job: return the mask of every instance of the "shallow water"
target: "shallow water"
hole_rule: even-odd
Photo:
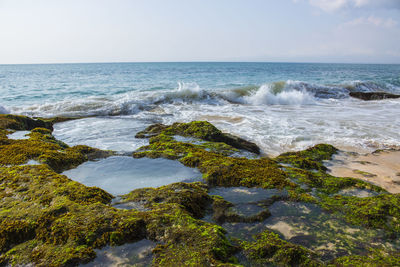
[[[133,266],[140,267],[151,266],[152,260],[153,259],[152,252],[156,245],[157,244],[149,240],[146,239],[133,243],[120,246],[113,246],[115,247],[108,246],[102,249],[96,249],[95,251],[97,256],[92,262],[79,266],[86,267],[91,267],[126,266]]]
[[[118,156],[114,156],[96,161],[90,161],[82,164],[76,168],[64,172],[63,174],[74,180],[82,183],[88,186],[96,186],[101,188],[114,195],[120,195],[128,193],[134,189],[148,187],[157,187],[176,182],[196,181],[201,180],[202,174],[196,169],[187,167],[176,161],[159,158],[160,159],[152,159],[146,158],[136,159],[132,157]]]
[[[272,216],[260,223],[226,223],[222,225],[227,231],[229,235],[246,240],[253,240],[251,235],[255,235],[267,229],[277,232],[285,239],[296,244],[304,246],[322,254],[325,261],[339,256],[348,255],[352,253],[359,254],[364,254],[368,248],[379,247],[387,248],[400,247],[399,241],[392,243],[383,239],[384,233],[379,230],[373,230],[351,225],[347,223],[342,219],[324,211],[314,204],[279,201],[269,207]]]
[[[111,150],[121,152],[131,152],[148,143],[148,139],[136,139],[135,134],[151,124],[148,122],[143,122],[134,118],[124,117],[98,117],[96,118],[88,118],[64,122],[55,124],[53,134],[57,139],[61,140],[71,146],[76,145],[86,145],[105,150]]]
[[[378,195],[380,193],[377,193],[377,192],[365,189],[351,188],[347,188],[349,189],[344,189],[340,190],[337,194],[339,195],[348,196],[355,196],[360,198],[371,197]]]
[[[25,136],[31,132],[29,131],[16,131],[13,133],[6,136],[10,139],[19,140],[25,139],[29,139],[29,136]]]
[[[267,200],[273,197],[284,197],[288,195],[287,191],[284,190],[270,189],[254,188],[240,187],[216,187],[209,190],[209,195],[218,195],[222,197],[226,200],[234,204],[239,204],[254,203]]]

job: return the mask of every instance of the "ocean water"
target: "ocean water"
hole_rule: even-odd
[[[400,99],[365,102],[348,96],[350,91],[382,91],[400,94],[400,65],[260,63],[107,63],[99,64],[0,65],[0,113],[9,113],[48,117],[55,116],[92,116],[84,119],[56,124],[54,135],[70,145],[85,144],[100,148],[121,151],[133,151],[145,143],[134,138],[135,133],[154,123],[188,122],[194,120],[207,120],[223,130],[241,136],[258,144],[266,154],[276,155],[282,152],[303,149],[318,143],[329,143],[345,150],[360,151],[372,151],[376,149],[398,146],[400,139]]]

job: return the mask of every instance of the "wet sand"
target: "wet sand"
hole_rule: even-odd
[[[355,177],[379,186],[391,193],[400,193],[400,150],[390,149],[392,150],[382,150],[366,154],[362,154],[354,152],[342,152],[335,156],[333,160],[326,162],[326,166],[330,169],[330,174],[341,177]]]

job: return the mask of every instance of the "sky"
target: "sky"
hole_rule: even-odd
[[[227,61],[304,62],[371,63],[400,63],[400,0],[0,0],[0,64],[98,62]]]

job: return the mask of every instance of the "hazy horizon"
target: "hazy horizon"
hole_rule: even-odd
[[[0,0],[0,30],[2,34],[0,42],[0,64],[114,63],[171,62],[260,62],[283,63],[339,63],[362,64],[400,64],[400,2],[396,0],[293,0],[271,1],[255,0],[251,2],[241,0],[201,1],[195,0],[183,1],[175,0],[165,1],[157,0],[141,1],[117,0],[112,2],[104,0],[71,1],[57,0]]]
[[[310,62],[302,61],[304,62],[298,61],[299,62],[293,61],[118,61],[113,62],[101,61],[96,62],[53,62],[49,63],[45,62],[25,63],[0,63],[0,66],[11,65],[52,65],[75,64],[139,64],[144,63],[142,64],[151,63],[255,63],[276,64],[330,64],[361,65],[400,65],[400,63],[386,63],[364,62]]]

